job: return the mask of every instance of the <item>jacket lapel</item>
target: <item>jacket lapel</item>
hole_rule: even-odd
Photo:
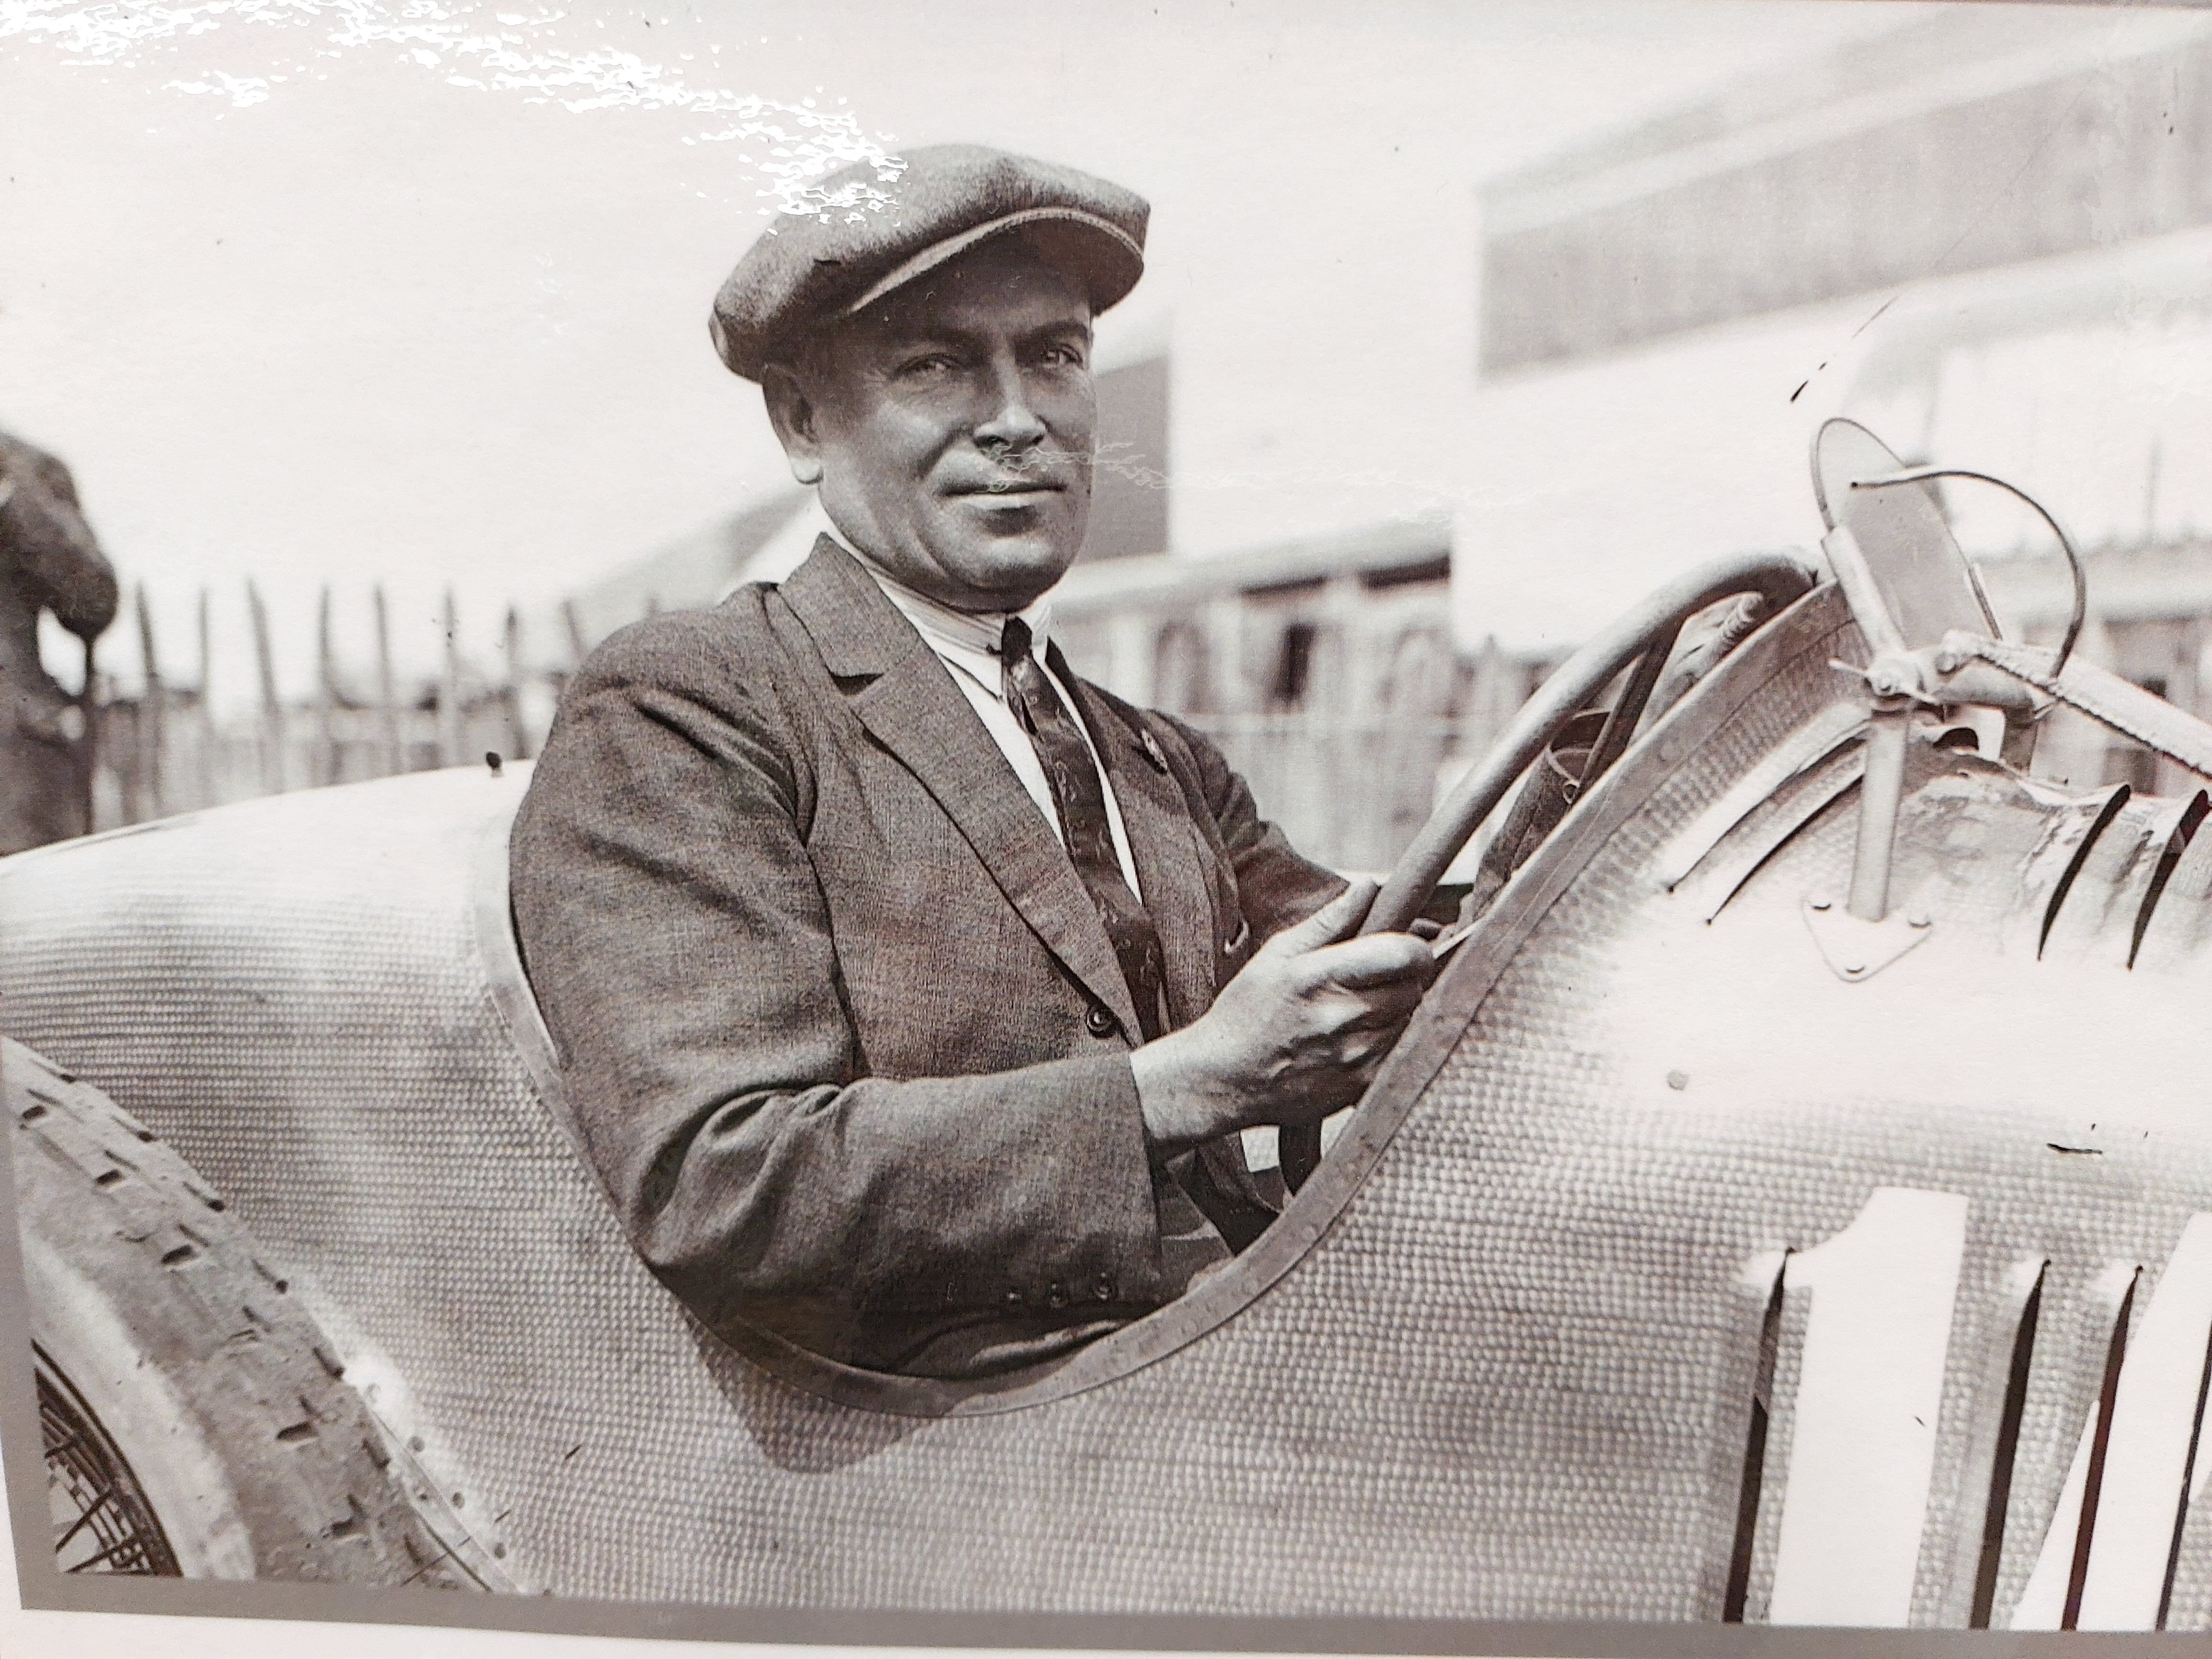
[[[1197,1018],[1212,1003],[1216,988],[1213,917],[1205,871],[1185,797],[1155,744],[1070,670],[1055,642],[1048,650],[1051,665],[1062,684],[1071,687],[1099,752],[1121,815],[1148,910],[1159,936],[1165,961],[1168,1008],[1171,1027],[1180,1027]]]
[[[1126,981],[1086,890],[1053,832],[945,666],[862,568],[826,537],[781,589],[835,678],[860,684],[841,686],[860,721],[916,778],[967,840],[993,881],[1051,952],[1134,1036],[1139,1028]]]

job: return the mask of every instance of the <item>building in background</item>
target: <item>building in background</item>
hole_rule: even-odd
[[[1078,564],[1054,594],[1053,632],[1077,670],[1130,701],[1177,714],[1210,737],[1250,784],[1263,812],[1281,824],[1301,852],[1343,869],[1389,868],[1429,814],[1439,781],[1477,757],[1526,693],[1526,676],[1493,653],[1463,660],[1450,638],[1449,526],[1428,520],[1203,558],[1168,556]]]
[[[2095,620],[2084,649],[2185,707],[2212,714],[2212,21],[2197,15],[2130,14],[2124,35],[2087,9],[1945,9],[1895,32],[1850,43],[1786,76],[1731,87],[1692,106],[1492,184],[1484,191],[1476,469],[1461,517],[1455,609],[1463,640],[1496,635],[1509,652],[1571,641],[1671,572],[1721,552],[1818,541],[1806,455],[1819,420],[1838,412],[1863,420],[1906,458],[1990,471],[2029,489],[2067,522],[2087,553]],[[2063,621],[2067,585],[2057,552],[2032,516],[1992,490],[1944,486],[1960,542],[1984,566],[1999,616],[2022,636],[2050,638]],[[2070,718],[2054,726],[2038,763],[2057,775],[2154,782],[2151,757]]]
[[[1128,360],[1099,372],[1096,380],[1099,447],[1093,488],[1092,515],[1081,558],[1091,562],[1162,553],[1170,547],[1170,435],[1171,428],[1172,354],[1165,339],[1124,342]]]
[[[541,610],[536,618],[548,641],[573,662],[617,629],[664,609],[680,609],[711,604],[739,582],[764,550],[789,539],[794,523],[811,514],[812,495],[794,483],[673,542],[632,557],[599,579],[561,599],[555,606]]]

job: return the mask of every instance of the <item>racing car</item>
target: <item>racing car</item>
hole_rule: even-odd
[[[2207,799],[2036,776],[2037,738],[2062,707],[2212,778],[2212,727],[2074,654],[2087,601],[2078,557],[2074,622],[2055,644],[2006,640],[1945,522],[1934,468],[1907,468],[1863,427],[1830,421],[1814,450],[1823,556],[1735,556],[1670,582],[1553,672],[1391,873],[1370,926],[1406,924],[1479,829],[1489,838],[1458,943],[1399,1047],[1328,1144],[1284,1136],[1288,1206],[1259,1242],[1177,1302],[1047,1368],[969,1383],[853,1370],[763,1332],[711,1334],[645,1268],[583,1157],[509,921],[505,846],[527,769],[460,769],[297,793],[131,828],[0,860],[0,1030],[28,1331],[0,1406],[19,1493],[37,1413],[52,1535],[19,1538],[26,1600],[59,1606],[101,1574],[378,1586],[412,1618],[442,1592],[721,1610],[721,1634],[808,1632],[759,1617],[872,1609],[1005,1619],[1009,1639],[1092,1640],[1097,1615],[2178,1630],[2212,1626],[2212,1450],[2201,1443],[2212,1360],[2212,861]]]

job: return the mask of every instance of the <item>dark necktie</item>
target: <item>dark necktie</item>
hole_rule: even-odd
[[[1147,1042],[1161,1035],[1164,958],[1155,925],[1125,878],[1115,849],[1100,774],[1082,732],[1033,655],[1030,627],[1018,617],[1009,617],[1004,624],[1000,652],[1007,702],[1029,734],[1048,780],[1069,856],[1090,895],[1116,956]]]

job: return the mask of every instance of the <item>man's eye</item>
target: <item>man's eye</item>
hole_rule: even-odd
[[[1044,362],[1054,367],[1079,368],[1084,364],[1084,353],[1080,347],[1072,344],[1060,344],[1046,348],[1042,356]]]
[[[943,353],[932,353],[910,361],[902,369],[902,374],[910,378],[927,379],[938,378],[957,370],[958,363],[951,355]]]

